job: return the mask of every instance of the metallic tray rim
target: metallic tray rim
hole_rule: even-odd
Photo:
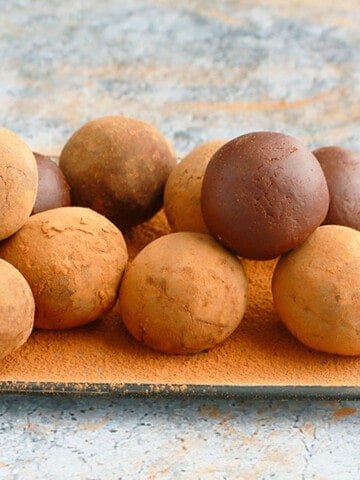
[[[360,400],[360,386],[335,386],[313,385],[237,385],[191,384],[123,383],[116,384],[112,383],[60,382],[4,381],[0,381],[0,394],[59,394],[83,396],[93,396],[104,395],[124,397],[157,397],[190,398],[194,397],[215,398],[262,399],[317,399]]]

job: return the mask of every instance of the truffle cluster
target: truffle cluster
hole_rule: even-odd
[[[254,132],[243,135],[223,144],[214,142],[197,147],[178,165],[169,178],[165,191],[164,208],[173,230],[177,232],[181,228],[203,232],[205,228],[220,243],[235,255],[257,261],[280,257],[274,272],[272,286],[274,302],[281,319],[293,335],[309,347],[331,353],[346,355],[360,355],[360,231],[360,154],[340,147],[324,147],[311,152],[295,138],[276,132]]]
[[[99,118],[85,125],[69,139],[62,152],[59,166],[49,157],[33,152],[17,135],[5,129],[0,129],[0,171],[2,203],[0,236],[1,280],[3,286],[0,304],[3,319],[0,328],[0,356],[5,356],[23,344],[29,336],[33,327],[48,329],[61,329],[80,326],[95,320],[110,311],[116,302],[123,273],[128,260],[127,246],[121,231],[148,219],[161,208],[165,182],[176,161],[172,147],[156,128],[140,120],[117,116]],[[17,305],[9,314],[11,304]]]
[[[280,317],[292,334],[309,347],[342,355],[360,355],[360,154],[338,147],[324,147],[312,152],[297,139],[278,132],[252,132],[230,140],[213,140],[199,146],[178,163],[170,143],[155,127],[140,120],[121,116],[109,116],[90,121],[73,134],[63,148],[58,164],[49,157],[34,152],[13,132],[0,128],[1,215],[0,230],[0,308],[3,319],[0,323],[0,357],[6,356],[27,341],[33,328],[62,329],[84,325],[106,314],[117,304],[124,324],[135,338],[152,349],[171,354],[188,354],[210,349],[230,336],[246,314],[248,282],[241,258],[260,261],[279,257],[272,281],[273,298]],[[150,243],[130,262],[123,232],[128,232],[135,226],[149,219],[163,207],[172,232]]]

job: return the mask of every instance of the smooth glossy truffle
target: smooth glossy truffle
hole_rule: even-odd
[[[37,194],[38,178],[37,168],[35,159],[29,147],[14,133],[6,129],[0,127],[0,240],[7,238],[13,234],[22,227],[29,217],[33,208]]]
[[[161,208],[163,201],[163,192],[167,178],[176,163],[175,155],[168,141],[155,127],[140,120],[121,116],[109,116],[90,121],[72,135],[62,151],[59,164],[71,187],[72,204],[76,205],[87,206],[104,215],[122,229],[136,225],[150,218]]]
[[[156,240],[143,249],[135,258],[125,272],[120,291],[119,304],[122,318],[128,330],[137,340],[158,351],[173,354],[195,353],[213,347],[227,338],[238,326],[244,314],[247,300],[247,280],[242,265],[238,259],[231,254],[208,235],[198,233],[180,232],[167,235]]]
[[[25,279],[17,269],[4,260],[0,260],[0,359],[6,356],[21,347],[28,339],[32,331],[34,322],[35,302],[30,287]]]
[[[91,322],[109,311],[115,303],[123,271],[127,262],[127,250],[122,234],[108,219],[89,209],[78,207],[63,207],[39,213],[30,217],[28,221],[17,233],[2,244],[0,248],[0,256],[15,266],[24,275],[32,290],[36,304],[35,327],[51,329],[60,329],[78,326]]]
[[[60,207],[71,206],[70,188],[64,175],[57,164],[49,157],[33,152],[35,157],[38,169],[38,190],[36,199],[32,214]]]
[[[360,355],[360,232],[344,226],[328,225],[318,228],[300,247],[282,257],[277,264],[273,275],[272,288],[275,305],[283,322],[294,336],[300,341],[311,348],[331,353],[343,355]]]
[[[329,209],[324,224],[337,224],[351,227],[360,230],[360,153],[336,146],[330,146],[317,149],[313,153],[318,160],[324,172],[329,190],[330,198]]]
[[[204,176],[201,201],[204,220],[211,233],[223,244],[240,256],[257,260],[264,260],[274,258],[302,243],[323,221],[328,210],[329,196],[325,177],[318,161],[297,139],[280,133],[270,132],[257,132],[243,135],[227,143],[216,152],[209,163]]]
[[[209,233],[203,219],[201,208],[201,188],[204,174],[207,166],[212,156],[227,141],[223,140],[214,140],[205,143],[192,150],[172,171],[166,183],[164,195],[164,210],[171,228],[174,232],[181,231],[190,231],[204,233]]]

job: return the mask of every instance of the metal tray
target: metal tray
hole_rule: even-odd
[[[74,329],[59,331],[35,330],[26,344],[0,364],[0,393],[25,393],[92,395],[114,395],[122,397],[172,397],[187,398],[192,397],[255,398],[277,398],[360,399],[360,357],[340,357],[310,350],[299,342],[286,330],[273,307],[270,286],[273,263],[262,264],[263,272],[258,272],[258,263],[253,262],[246,265],[253,285],[266,281],[265,286],[250,295],[247,313],[237,330],[222,344],[209,351],[191,356],[170,356],[154,352],[139,344],[126,330],[116,309],[105,317],[85,326]]]
[[[234,333],[230,340],[208,352],[188,357],[163,355],[144,348],[129,335],[116,317],[109,317],[80,328],[67,331],[35,331],[26,345],[9,357],[0,367],[0,394],[33,394],[114,395],[122,397],[172,397],[187,398],[191,397],[228,398],[275,398],[360,399],[360,358],[343,358],[311,351],[297,342],[275,318],[267,324],[269,329],[262,343],[257,344],[259,335],[252,331],[252,326],[244,324],[244,328]],[[225,373],[230,371],[234,363],[229,365],[227,357],[229,349],[238,349],[239,355],[235,362],[243,362],[242,352],[254,351],[252,359],[247,358],[246,362],[253,361],[249,370],[258,369],[257,377],[231,375],[226,378]],[[136,381],[132,370],[159,360],[166,369],[155,378],[150,368],[141,381]],[[196,372],[208,366],[208,362],[214,362],[214,356],[219,363],[219,371],[209,374],[205,383],[193,374],[187,374],[187,369]],[[286,362],[294,365],[296,375],[281,374],[280,370]],[[87,376],[86,367],[96,365],[96,371],[102,372],[95,380]],[[176,378],[165,372],[169,361],[178,373]],[[123,351],[122,364],[116,365],[118,350]],[[330,368],[330,377],[323,374],[323,367]],[[83,370],[81,375],[73,373],[80,365]],[[285,353],[281,352],[280,345],[289,347]],[[259,357],[259,351],[267,351],[266,356]],[[277,369],[278,379],[270,375]],[[273,339],[269,343],[266,338]]]
[[[172,398],[176,397],[191,398],[190,397],[254,399],[305,399],[303,398],[349,400],[360,399],[360,387],[312,386],[244,385],[199,385],[191,384],[187,385],[151,384],[144,384],[128,383],[119,385],[108,383],[62,383],[40,382],[22,382],[0,381],[0,394],[27,394],[31,393],[79,395],[83,396],[106,395],[114,395],[122,397],[163,397]]]
[[[275,385],[195,385],[135,383],[116,384],[108,383],[82,383],[42,382],[0,381],[0,394],[37,394],[56,395],[60,394],[86,396],[103,395],[135,398],[139,397],[188,398],[199,398],[203,397],[210,398],[265,399],[300,399],[309,398],[321,400],[360,400],[360,387],[331,386]]]

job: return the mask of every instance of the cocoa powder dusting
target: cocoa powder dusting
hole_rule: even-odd
[[[239,327],[230,338],[210,351],[194,355],[172,356],[155,352],[141,345],[126,332],[116,308],[106,317],[83,327],[61,331],[49,331],[35,330],[26,345],[0,362],[0,380],[5,381],[15,381],[79,383],[79,391],[87,384],[104,382],[117,385],[125,383],[145,383],[160,384],[178,384],[179,392],[185,391],[188,384],[267,385],[315,385],[360,386],[360,357],[343,357],[312,351],[298,342],[283,326],[274,310],[270,286],[275,261],[260,262],[244,261],[244,265],[249,278],[249,297],[247,311]],[[134,229],[126,236],[130,258],[152,240],[170,232],[164,214],[161,212],[150,221]]]
[[[339,420],[345,417],[358,414],[357,413],[357,409],[353,407],[344,407],[337,410],[333,413],[333,418]]]

